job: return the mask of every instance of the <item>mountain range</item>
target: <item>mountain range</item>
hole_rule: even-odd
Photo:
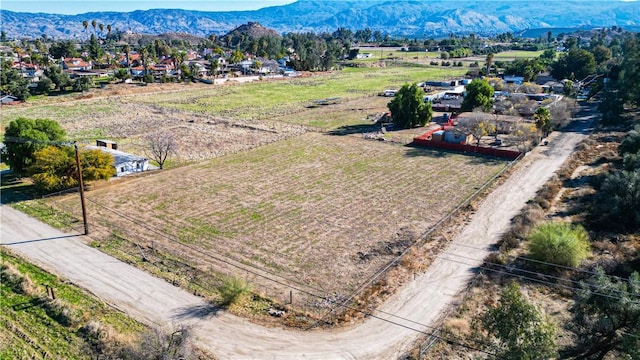
[[[95,12],[73,15],[0,11],[0,25],[9,38],[35,38],[44,35],[58,39],[85,38],[88,31],[93,31],[91,24],[86,31],[82,25],[83,21],[102,23],[125,32],[152,34],[175,32],[203,36],[224,34],[247,22],[257,22],[280,33],[309,31],[318,32],[332,32],[341,26],[354,30],[367,28],[394,36],[421,37],[439,37],[451,34],[470,34],[487,35],[543,28],[591,28],[616,26],[633,31],[640,30],[640,1],[596,0],[545,0],[535,1],[510,0],[473,1],[465,0],[393,0],[301,0],[287,5],[269,7],[251,11],[209,12],[175,9],[157,9],[128,12]]]

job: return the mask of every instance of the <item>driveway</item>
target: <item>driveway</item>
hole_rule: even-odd
[[[401,356],[422,333],[429,333],[451,303],[465,287],[472,276],[474,270],[488,253],[488,249],[509,226],[511,219],[562,164],[573,151],[575,145],[587,136],[587,130],[596,116],[594,109],[585,107],[568,131],[551,133],[548,146],[539,146],[516,165],[512,175],[483,201],[469,223],[461,233],[433,263],[426,272],[402,288],[365,321],[351,327],[341,329],[300,331],[263,327],[224,312],[216,312],[202,300],[153,276],[108,256],[86,245],[87,239],[61,232],[6,206],[0,207],[1,224],[0,243],[48,270],[68,279],[133,317],[149,323],[165,326],[186,323],[192,326],[201,346],[222,359],[389,359]]]

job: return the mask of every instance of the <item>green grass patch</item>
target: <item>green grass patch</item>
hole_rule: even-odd
[[[56,228],[63,229],[68,229],[74,226],[81,221],[73,215],[51,206],[40,200],[29,200],[11,204],[12,207],[44,222]],[[80,205],[78,199],[78,207]]]
[[[129,339],[144,330],[144,326],[109,307],[80,289],[64,283],[55,276],[27,262],[0,247],[0,255],[2,259],[2,273],[3,281],[0,281],[0,339],[2,343],[0,350],[0,359],[49,358],[88,359],[97,357],[96,344],[86,338],[84,330],[89,323],[99,323],[104,329],[109,328],[112,332]],[[30,283],[31,290],[27,292],[17,290],[6,281],[8,272],[14,272]],[[52,287],[57,300],[52,301],[47,296],[46,286]]]
[[[507,51],[505,52],[498,53],[494,55],[494,60],[497,59],[503,60],[508,59],[525,59],[536,58],[540,56],[544,51]]]
[[[297,112],[319,100],[330,98],[352,99],[375,94],[387,87],[399,87],[406,83],[460,76],[466,72],[462,69],[444,69],[428,67],[400,66],[385,68],[347,68],[328,75],[277,81],[256,82],[239,86],[223,86],[178,93],[145,95],[137,97],[135,101],[166,107],[240,119],[279,119],[283,115]]]

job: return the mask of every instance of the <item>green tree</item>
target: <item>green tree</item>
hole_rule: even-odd
[[[505,65],[505,73],[513,75],[523,76],[525,83],[536,79],[539,73],[545,69],[542,63],[535,59],[517,59]]]
[[[85,76],[81,76],[74,80],[72,86],[73,91],[79,92],[83,92],[89,90],[93,84],[93,80],[90,78]]]
[[[488,82],[486,79],[474,79],[466,88],[466,93],[461,108],[464,111],[471,111],[477,108],[481,108],[485,111],[490,111],[492,107],[493,103],[492,99],[494,91],[493,87]]]
[[[400,128],[411,128],[417,126],[423,126],[430,122],[433,114],[432,108],[430,103],[425,103],[423,99],[423,90],[414,83],[410,85],[406,84],[399,90],[394,98],[387,106],[391,112],[394,125]]]
[[[576,267],[583,260],[589,255],[590,251],[589,237],[585,229],[581,225],[573,226],[569,223],[557,222],[548,222],[539,225],[534,228],[528,236],[529,248],[530,257],[536,260],[564,266]]]
[[[529,360],[537,359],[544,360],[556,357],[556,346],[554,342],[555,328],[546,320],[544,315],[534,306],[528,303],[521,293],[517,284],[512,282],[502,290],[501,296],[497,306],[489,309],[482,317],[481,322],[483,327],[488,333],[496,348],[496,356],[500,359]]]
[[[606,176],[604,181],[593,200],[593,204],[590,216],[594,222],[594,226],[609,231],[627,231],[631,232],[640,230],[640,192],[640,171],[620,171]]]
[[[7,128],[4,136],[5,150],[6,157],[5,161],[15,173],[24,173],[34,160],[34,152],[48,146],[50,142],[62,141],[66,134],[56,121],[45,119],[29,119],[21,117],[10,122]]]
[[[29,80],[23,76],[20,72],[15,69],[6,69],[3,65],[3,67],[0,71],[0,92],[10,95],[14,96],[20,100],[26,100],[29,96]]]
[[[594,57],[595,60],[598,65],[603,63],[607,61],[612,58],[612,53],[610,49],[602,45],[599,45],[594,48],[593,48],[591,52],[593,53]]]
[[[569,52],[561,56],[552,66],[551,74],[557,79],[581,80],[587,76],[596,72],[596,62],[593,54],[587,50],[576,48],[572,48]]]
[[[48,78],[43,76],[37,84],[36,91],[40,94],[47,94],[53,89],[54,85],[52,81]]]
[[[52,65],[44,71],[45,75],[53,82],[55,89],[62,91],[71,84],[71,80],[68,73],[62,71],[62,69],[57,65]]]
[[[485,60],[486,62],[486,73],[488,76],[491,72],[491,67],[493,62],[494,56],[495,55],[491,52],[489,53],[488,53]]]
[[[125,58],[126,64],[128,71],[128,73],[131,77],[132,71],[131,73],[131,68],[130,53],[131,49],[129,45],[127,44],[126,43],[123,47],[123,51],[125,54]]]
[[[87,20],[83,20],[82,25],[85,31],[85,37],[86,35],[86,34],[88,26],[88,22]]]
[[[210,74],[214,76],[214,80],[217,77],[218,69],[220,65],[219,58],[215,57],[210,60]]]
[[[94,60],[98,60],[102,58],[104,52],[95,35],[91,33],[91,35],[88,48],[89,52],[89,58]]]
[[[640,85],[640,40],[636,37],[631,37],[626,39],[623,45],[624,53],[624,57],[621,66],[619,83],[620,82],[619,90],[624,101],[636,106],[640,106]]]
[[[75,44],[70,40],[62,41],[56,42],[51,45],[49,49],[49,54],[55,59],[65,58],[72,57],[76,57],[78,54],[75,48]]]
[[[540,62],[544,65],[550,65],[555,59],[556,55],[556,51],[553,49],[547,49],[539,56]]]
[[[131,76],[127,70],[128,69],[119,68],[121,69],[117,69],[114,73],[115,78],[120,80],[123,81],[127,79],[131,78]]]
[[[239,50],[234,50],[229,58],[229,62],[232,64],[235,64],[240,62],[245,59],[245,58],[244,54],[240,51]]]
[[[581,288],[576,294],[575,304],[572,309],[574,319],[572,326],[578,335],[578,340],[569,355],[579,359],[602,359],[609,354],[614,353],[616,358],[640,359],[640,295],[640,274],[633,272],[626,282],[624,279],[614,280],[598,267],[595,275],[582,284]]]

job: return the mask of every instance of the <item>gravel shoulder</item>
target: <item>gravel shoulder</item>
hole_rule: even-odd
[[[577,117],[572,130],[552,133],[548,146],[538,147],[517,164],[511,176],[485,199],[462,232],[434,262],[426,272],[401,289],[370,317],[362,323],[348,328],[331,330],[295,331],[261,326],[223,312],[217,312],[201,299],[133,267],[112,258],[86,245],[82,236],[65,234],[6,206],[0,207],[1,224],[0,243],[46,269],[66,278],[71,282],[88,290],[105,301],[133,317],[148,323],[169,326],[184,323],[191,325],[202,347],[223,359],[246,359],[250,358],[271,359],[387,359],[400,356],[423,332],[428,333],[464,288],[487,253],[489,248],[508,227],[510,220],[561,165],[572,152],[576,144],[586,137],[588,129],[595,116],[595,109],[584,109]]]

